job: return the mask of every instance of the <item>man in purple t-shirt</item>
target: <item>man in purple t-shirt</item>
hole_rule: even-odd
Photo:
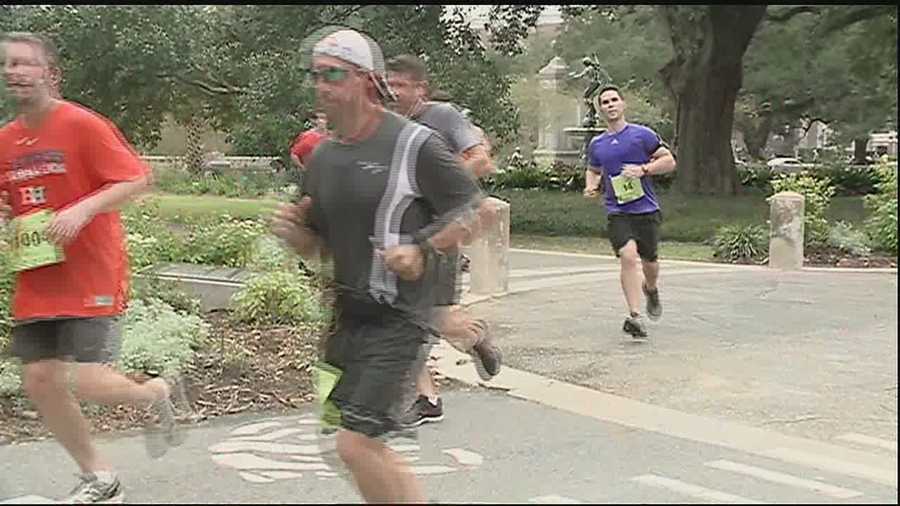
[[[655,321],[661,316],[662,311],[657,284],[659,269],[657,254],[661,216],[659,204],[650,177],[675,170],[675,159],[654,131],[641,125],[627,123],[624,114],[626,104],[618,88],[607,85],[598,96],[599,108],[607,122],[607,131],[591,140],[587,155],[589,167],[586,171],[585,197],[596,197],[599,193],[599,186],[602,181],[608,220],[608,234],[613,248],[621,264],[621,282],[629,312],[622,329],[635,338],[647,336],[646,327],[640,313],[641,291],[647,296],[647,314]]]

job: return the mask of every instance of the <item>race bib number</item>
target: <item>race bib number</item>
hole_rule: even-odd
[[[314,373],[317,397],[321,410],[320,420],[324,431],[330,431],[335,430],[339,427],[341,419],[341,412],[333,402],[327,399],[337,384],[342,374],[341,370],[327,363],[320,361],[314,365]]]
[[[640,179],[636,178],[630,178],[621,174],[611,178],[612,187],[618,203],[623,204],[639,199],[645,195]]]
[[[63,248],[50,241],[47,237],[46,231],[55,214],[48,210],[41,210],[15,218],[12,222],[14,232],[13,243],[13,269],[18,272],[63,262],[65,258]]]

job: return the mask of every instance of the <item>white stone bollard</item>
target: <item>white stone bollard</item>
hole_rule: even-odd
[[[804,259],[804,229],[805,197],[801,194],[794,192],[780,192],[770,197],[770,230],[769,263],[770,268],[785,270],[802,270]]]
[[[505,293],[508,289],[508,269],[510,214],[510,205],[503,201],[492,197],[488,199],[496,209],[497,217],[467,249],[470,260],[470,290],[473,294],[486,295]]]

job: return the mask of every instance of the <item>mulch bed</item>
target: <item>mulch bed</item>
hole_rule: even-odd
[[[807,252],[804,263],[806,266],[817,267],[861,268],[897,268],[897,257],[873,254],[867,257],[854,256],[837,249],[818,249],[816,250]]]
[[[193,412],[181,418],[180,423],[189,424],[240,413],[263,412],[276,413],[300,407],[314,400],[312,380],[312,367],[317,360],[321,331],[312,328],[273,325],[256,327],[232,323],[226,311],[206,314],[206,319],[211,325],[207,347],[198,351],[183,375]],[[22,397],[0,397],[0,445],[45,439],[52,437],[27,399]],[[147,410],[127,406],[107,407],[85,404],[84,411],[92,425],[93,433],[109,433],[144,427],[150,416]],[[436,380],[442,390],[462,388],[462,384],[437,375]],[[136,374],[134,380],[144,381],[150,377]]]
[[[217,312],[206,315],[211,327],[207,347],[198,351],[184,373],[188,394],[194,413],[182,418],[182,423],[192,423],[232,414],[296,408],[313,400],[311,369],[317,358],[318,333],[315,329],[289,326],[270,326],[254,327],[230,323],[226,313]],[[30,402],[23,397],[0,397],[0,444],[42,439],[50,436]],[[85,411],[96,433],[118,431],[142,427],[149,417],[147,409],[123,406],[111,408],[85,404]],[[146,375],[134,375],[134,379],[141,381],[148,379]]]

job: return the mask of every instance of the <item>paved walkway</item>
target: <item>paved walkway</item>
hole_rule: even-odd
[[[471,310],[491,319],[505,353],[505,370],[483,389],[467,357],[443,345],[435,352],[441,372],[474,386],[444,394],[446,420],[421,429],[418,439],[392,443],[423,479],[430,498],[441,502],[640,503],[764,502],[841,503],[897,502],[897,273],[818,271],[784,274],[762,268],[665,262],[662,287],[666,313],[645,343],[635,343],[621,334],[622,305],[615,259],[577,255],[551,255],[513,251],[510,295],[478,302]],[[147,459],[139,434],[121,434],[103,438],[101,449],[121,465],[129,502],[256,503],[282,502],[303,503],[360,502],[357,495],[332,464],[327,443],[316,438],[314,412],[301,410],[282,416],[244,416],[221,419],[190,429],[188,441],[158,462]],[[0,447],[0,500],[23,501],[62,496],[73,485],[72,465],[58,445],[49,441]]]

